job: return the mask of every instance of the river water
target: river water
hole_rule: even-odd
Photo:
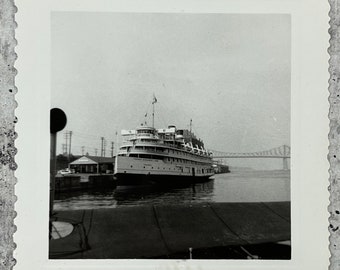
[[[54,205],[54,210],[66,210],[87,209],[108,208],[125,207],[151,204],[155,205],[160,204],[189,204],[209,202],[259,202],[282,201],[290,201],[290,171],[277,170],[273,171],[268,171],[250,170],[244,171],[240,170],[224,174],[218,174],[214,175],[213,180],[205,183],[192,185],[184,188],[160,189],[151,188],[120,191],[115,189],[102,191],[81,191],[77,192],[56,194]]]

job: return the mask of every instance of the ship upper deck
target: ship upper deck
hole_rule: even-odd
[[[181,156],[184,154],[188,154],[192,157],[205,158],[211,158],[211,153],[204,149],[203,142],[195,137],[193,134],[186,130],[176,130],[176,126],[170,126],[165,129],[156,129],[152,127],[142,126],[134,130],[126,131],[122,131],[122,135],[126,139],[120,148],[119,154],[123,154],[126,155],[131,152],[146,153],[156,152],[165,154],[165,152],[177,154]],[[197,144],[193,146],[193,142]],[[189,138],[193,140],[188,140]]]

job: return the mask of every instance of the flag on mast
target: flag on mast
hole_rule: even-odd
[[[153,99],[152,104],[156,103],[157,101],[157,97],[156,99],[155,95],[153,95]]]

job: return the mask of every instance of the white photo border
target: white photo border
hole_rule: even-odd
[[[188,0],[180,1],[148,0],[144,1],[132,0],[124,1],[96,0],[55,0],[50,1],[40,0],[31,1],[19,0],[16,4],[18,8],[16,19],[18,26],[16,34],[18,42],[16,50],[19,56],[15,66],[19,71],[16,80],[18,91],[16,98],[19,106],[16,112],[19,121],[16,127],[19,137],[16,142],[19,151],[15,158],[19,166],[16,172],[17,181],[16,192],[18,199],[16,205],[17,217],[14,221],[18,228],[14,236],[17,247],[13,255],[17,261],[16,269],[107,269],[111,268],[138,269],[325,269],[329,263],[327,220],[328,190],[327,134],[328,130],[328,57],[328,16],[329,6],[326,1],[309,0],[273,1],[262,0],[218,1],[200,0],[196,1]],[[49,125],[51,68],[50,14],[59,11],[88,12],[185,13],[290,14],[292,23],[291,130],[291,188],[292,222],[292,259],[287,261],[219,260],[48,260],[49,155]]]

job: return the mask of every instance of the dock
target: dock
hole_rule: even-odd
[[[183,205],[154,205],[127,207],[121,207],[110,209],[100,209],[65,211],[58,211],[53,215],[51,224],[63,223],[72,225],[72,232],[65,237],[50,240],[49,259],[127,259],[174,258],[183,258],[180,254],[187,254],[184,258],[188,257],[191,249],[195,259],[195,251],[210,249],[237,247],[244,249],[258,245],[290,240],[291,236],[290,215],[290,202],[266,202],[264,203],[210,203]]]
[[[116,182],[113,177],[113,174],[77,174],[73,174],[62,176],[55,176],[55,193],[63,192],[67,192],[81,190],[89,190],[104,188],[116,188]]]

